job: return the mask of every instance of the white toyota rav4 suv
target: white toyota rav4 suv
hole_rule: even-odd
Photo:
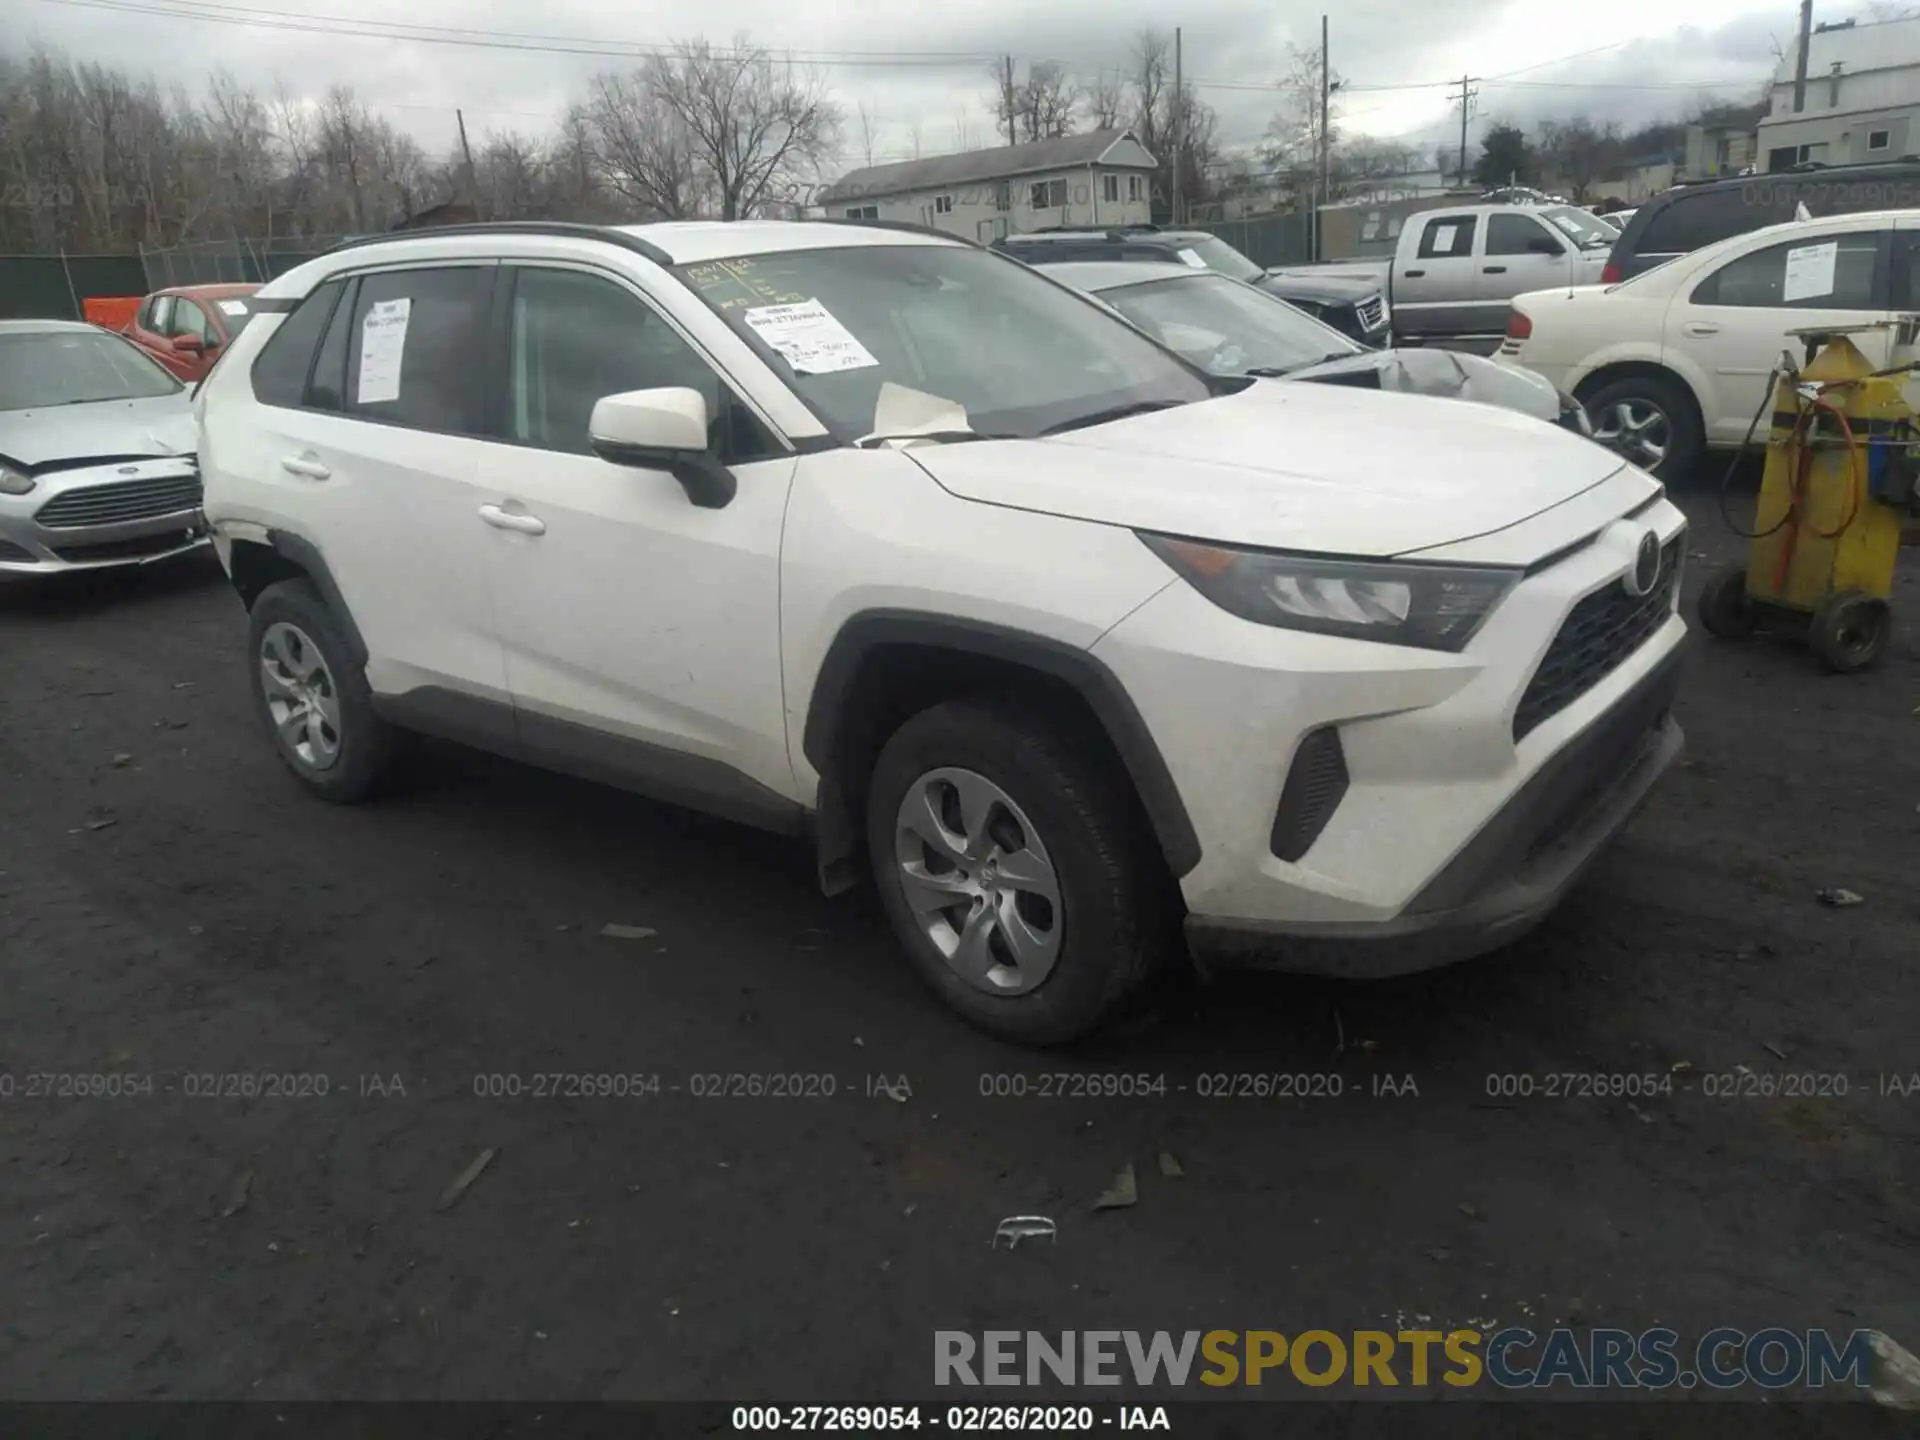
[[[224,565],[249,611],[252,690],[284,762],[320,797],[359,800],[392,772],[406,732],[432,733],[808,838],[829,892],[855,884],[863,853],[911,961],[951,1007],[990,1031],[1033,1043],[1062,1042],[1100,1026],[1186,950],[1204,960],[1371,977],[1421,968],[1504,945],[1544,916],[1675,759],[1683,518],[1648,475],[1576,435],[1515,413],[1432,398],[1202,375],[1088,299],[1005,256],[914,227],[822,222],[681,223],[624,228],[502,223],[351,243],[281,276],[197,397],[205,506]]]

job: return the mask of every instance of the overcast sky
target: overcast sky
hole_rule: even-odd
[[[276,82],[310,95],[342,82],[439,157],[453,152],[455,107],[463,108],[475,144],[489,129],[539,133],[596,70],[630,68],[638,48],[702,34],[724,44],[737,32],[822,67],[849,115],[849,164],[859,163],[856,103],[869,104],[882,123],[874,160],[907,158],[916,126],[924,154],[993,142],[987,69],[994,54],[1063,62],[1084,73],[1125,65],[1131,35],[1142,26],[1182,27],[1185,74],[1221,116],[1221,138],[1230,145],[1258,140],[1281,97],[1276,87],[1289,43],[1316,46],[1323,0],[1192,0],[1182,9],[1129,0],[998,0],[920,6],[865,0],[709,0],[697,7],[657,0],[415,0],[401,8],[360,0],[219,0],[7,0],[13,19],[1,44],[16,55],[36,45],[196,88],[219,65],[271,92]],[[1332,66],[1351,88],[1340,109],[1346,131],[1458,143],[1458,119],[1446,92],[1463,72],[1478,76],[1474,136],[1491,122],[1583,114],[1628,125],[1682,113],[1700,99],[1757,98],[1781,46],[1791,47],[1798,8],[1789,0],[1610,0],[1604,5],[1534,0],[1346,0],[1332,11]],[[1870,13],[1863,0],[1816,0],[1816,21]],[[398,13],[411,29],[475,44],[404,39]]]

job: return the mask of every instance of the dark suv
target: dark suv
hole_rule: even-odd
[[[1678,186],[1641,204],[1614,245],[1602,276],[1603,284],[1617,284],[1687,252],[1776,223],[1791,222],[1802,203],[1813,217],[1920,207],[1920,156],[1896,161],[1832,167],[1805,165],[1789,170]]]
[[[1286,301],[1371,349],[1390,344],[1390,318],[1380,282],[1369,276],[1268,272],[1210,231],[1191,229],[1166,229],[1149,223],[1116,227],[1057,227],[1019,233],[995,240],[992,247],[1035,266],[1074,261],[1139,261],[1180,264],[1211,270],[1255,286]]]

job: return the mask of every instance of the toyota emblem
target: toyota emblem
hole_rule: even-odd
[[[1642,537],[1639,543],[1633,568],[1623,577],[1622,583],[1629,596],[1640,597],[1650,594],[1659,579],[1662,567],[1662,552],[1658,537],[1649,530]]]

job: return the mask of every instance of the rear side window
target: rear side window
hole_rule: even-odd
[[[480,434],[481,344],[495,267],[468,266],[394,271],[363,276],[351,306],[345,400],[347,412],[361,418],[423,430],[459,434]]]
[[[1771,246],[1728,262],[1696,287],[1691,298],[1694,304],[1757,308],[1852,309],[1884,308],[1875,299],[1885,288],[1879,281],[1885,237],[1876,231],[1816,236]]]
[[[253,364],[251,378],[254,397],[259,403],[297,409],[303,402],[314,353],[344,284],[336,279],[319,287],[295,308],[268,339]]]
[[[1894,233],[1891,261],[1891,308],[1898,310],[1920,309],[1920,231],[1902,230]]]
[[[1418,256],[1423,259],[1470,256],[1473,246],[1476,221],[1471,215],[1432,221],[1428,223],[1419,243]]]
[[[1638,254],[1684,253],[1791,218],[1794,212],[1793,186],[1759,183],[1677,196],[1653,215],[1633,246]],[[1777,201],[1784,196],[1784,214],[1778,213]]]

